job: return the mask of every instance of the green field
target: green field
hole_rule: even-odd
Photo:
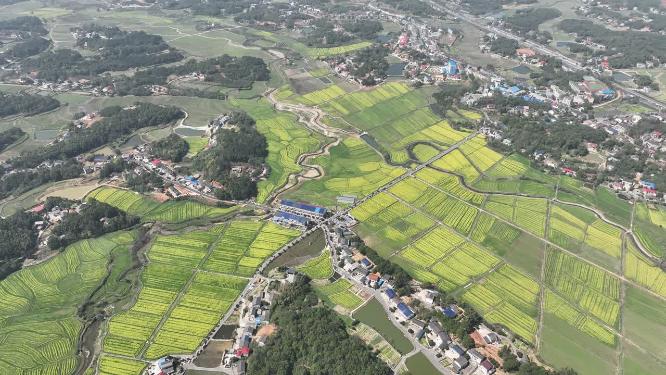
[[[323,167],[326,173],[321,179],[307,181],[295,191],[289,192],[286,196],[326,206],[333,206],[338,195],[355,195],[360,198],[400,175],[405,171],[401,168],[392,167],[382,162],[381,158],[373,149],[358,138],[346,138],[344,141],[330,149],[330,155],[318,157],[311,161],[312,164],[317,164]]]
[[[356,294],[353,289],[353,285],[346,279],[341,278],[331,283],[321,286],[316,286],[315,289],[319,294],[323,300],[333,306],[339,306],[348,311],[355,309],[363,303],[363,300],[358,296]]]
[[[407,369],[411,374],[428,375],[439,375],[441,374],[432,364],[425,355],[420,352],[408,358],[405,362]]]
[[[173,236],[158,236],[147,253],[150,262],[141,275],[142,287],[135,303],[129,310],[117,314],[109,321],[103,347],[104,352],[140,359],[154,359],[168,354],[191,353],[230,307],[247,283],[247,279],[266,258],[297,235],[298,231],[288,230],[271,223],[266,224],[254,221],[234,221],[226,225],[219,226],[207,231],[195,231]]]
[[[87,195],[87,199],[94,199],[117,208],[130,214],[140,216],[143,221],[158,221],[170,223],[179,223],[191,220],[203,218],[210,219],[218,218],[232,213],[238,209],[238,207],[223,208],[208,206],[195,201],[168,201],[164,203],[160,203],[138,193],[133,191],[104,186],[97,189],[91,192]]]
[[[356,311],[353,315],[354,318],[373,328],[399,352],[405,354],[411,351],[413,347],[409,340],[403,336],[402,332],[397,328],[393,324],[389,319],[386,312],[380,303],[374,299],[372,299],[361,308]]]
[[[326,249],[317,257],[309,260],[297,268],[298,271],[306,275],[312,279],[327,279],[333,275],[333,270],[331,254],[330,250]]]
[[[634,287],[628,287],[626,292],[623,321],[626,338],[645,349],[650,353],[658,358],[663,359],[666,354],[666,348],[662,345],[664,334],[666,334],[666,309],[664,309],[664,302]]]
[[[91,293],[102,281],[107,274],[108,261],[112,253],[120,256],[128,253],[128,246],[133,242],[133,236],[127,232],[119,232],[96,239],[80,241],[67,247],[62,253],[43,263],[15,272],[0,283],[0,323],[0,374],[23,374],[34,373],[49,374],[72,373],[78,364],[77,349],[82,323],[77,316],[78,307],[85,302]]]

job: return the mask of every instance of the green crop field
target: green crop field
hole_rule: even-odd
[[[331,253],[329,249],[325,249],[318,257],[309,260],[302,265],[296,268],[298,270],[312,279],[327,279],[333,275],[333,269],[332,264]]]
[[[474,165],[478,170],[484,173],[501,160],[502,160],[503,156],[487,147],[485,139],[481,136],[477,136],[462,144],[460,149]]]
[[[510,330],[528,342],[534,342],[537,325],[535,318],[537,314],[537,299],[539,291],[539,285],[534,281],[510,265],[505,265],[492,273],[485,279],[469,288],[462,296],[463,300],[467,302],[483,315],[488,321],[506,326]]]
[[[581,261],[574,257],[555,250],[547,252],[545,279],[546,283],[572,303],[609,325],[614,326],[618,323],[620,306],[619,302],[620,288],[620,281],[602,269]]]
[[[334,282],[323,286],[318,286],[315,288],[323,300],[333,306],[339,306],[347,310],[353,310],[362,304],[363,300],[353,291],[353,286],[347,279],[340,278]]]
[[[529,232],[539,237],[543,237],[545,234],[546,216],[548,203],[545,199],[496,195],[493,195],[489,197],[484,206],[485,209],[508,221],[510,221]]]
[[[664,230],[666,223],[666,209],[657,207],[648,207],[645,203],[636,204],[634,222],[633,227],[634,233],[643,246],[654,255],[661,257],[666,254],[666,230]]]
[[[118,232],[97,239],[79,241],[69,246],[60,254],[45,262],[15,272],[0,283],[0,355],[0,374],[49,374],[72,373],[78,364],[77,349],[82,323],[77,317],[77,309],[101,282],[107,273],[108,260],[112,253],[128,252],[128,248],[134,237],[128,232]]]
[[[138,374],[147,366],[147,363],[139,361],[105,355],[103,355],[99,360],[98,374],[103,375],[115,375]]]
[[[393,324],[389,319],[386,312],[380,302],[373,298],[358,310],[354,312],[353,317],[363,323],[371,327],[379,333],[386,340],[400,353],[404,355],[412,350],[413,346],[407,338],[403,336],[402,332],[396,327]]]
[[[358,323],[349,332],[357,336],[377,352],[379,357],[392,367],[394,367],[400,362],[401,356],[379,333],[372,328],[362,323]]]
[[[666,334],[666,312],[663,301],[635,287],[628,287],[626,291],[623,320],[625,337],[662,361],[666,353],[666,348],[662,345],[664,334]]]
[[[103,352],[141,359],[154,359],[168,354],[189,353],[195,349],[228,309],[247,283],[247,279],[265,259],[290,240],[298,235],[297,231],[282,228],[274,224],[251,221],[234,221],[224,226],[219,226],[207,231],[195,231],[180,235],[160,236],[153,242],[147,254],[149,261],[141,276],[142,288],[133,306],[128,310],[115,315],[109,322],[103,346]],[[215,272],[201,272],[202,269]]]
[[[454,150],[433,163],[432,166],[455,173],[463,177],[468,182],[474,181],[480,174],[479,170],[471,163],[463,153],[458,150]]]
[[[324,167],[325,175],[320,179],[306,181],[298,190],[288,193],[287,197],[295,197],[299,199],[328,206],[334,205],[336,197],[342,195],[355,195],[360,198],[404,173],[402,168],[392,167],[382,162],[381,157],[359,138],[346,138],[343,142],[331,148],[330,155],[316,158],[310,162]]]
[[[656,293],[666,298],[666,274],[658,267],[652,264],[649,260],[645,259],[632,242],[628,240],[627,245],[627,250],[625,258],[625,265],[624,272],[626,277],[637,282]]]
[[[414,155],[419,162],[425,162],[436,156],[440,153],[440,150],[432,146],[424,144],[417,144],[412,150]]]
[[[136,215],[141,217],[143,221],[158,221],[172,223],[178,223],[201,218],[207,218],[211,219],[227,215],[237,210],[237,207],[224,208],[208,206],[198,202],[192,201],[168,201],[164,203],[160,203],[138,193],[127,190],[105,186],[97,189],[91,192],[87,195],[87,199],[93,199],[108,204],[132,215]]]

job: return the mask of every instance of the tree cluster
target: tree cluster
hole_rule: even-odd
[[[468,93],[476,91],[478,88],[478,83],[474,81],[469,85],[458,84],[444,85],[441,90],[433,95],[435,103],[431,104],[431,109],[436,113],[443,117],[446,117],[446,112],[460,103],[460,99]]]
[[[102,110],[99,114],[104,118],[88,128],[72,129],[69,136],[61,141],[23,153],[9,162],[15,167],[23,167],[27,168],[34,167],[47,160],[53,160],[74,157],[113,141],[120,140],[132,132],[141,128],[155,126],[168,123],[183,117],[183,113],[177,108],[169,106],[162,106],[149,103],[137,103],[129,108],[122,108],[118,106],[108,107]]]
[[[244,173],[240,175],[231,173],[232,167],[236,165],[250,166],[254,171],[264,164],[264,159],[268,154],[268,145],[266,139],[256,128],[255,120],[246,113],[238,111],[231,114],[228,124],[233,127],[218,130],[216,137],[216,145],[198,154],[194,161],[194,168],[202,171],[206,178],[219,181],[225,188],[217,192],[220,199],[229,199],[240,200],[249,198],[257,194],[256,182],[251,175]]]
[[[55,182],[75,178],[81,175],[83,170],[81,164],[72,159],[47,167],[41,167],[34,169],[24,170],[20,170],[13,173],[5,174],[0,180],[0,199],[6,198],[10,195],[20,194],[40,186],[49,182]]]
[[[16,270],[20,268],[22,263],[25,258],[33,254],[37,246],[38,234],[34,227],[34,222],[40,220],[39,216],[33,213],[18,212],[6,218],[0,218],[0,281]]]
[[[48,32],[43,23],[38,17],[32,16],[22,16],[16,18],[0,21],[0,30],[3,31],[14,32],[20,37],[26,37],[36,35],[46,35]]]
[[[248,362],[247,375],[292,374],[388,375],[393,371],[378,358],[376,354],[357,337],[349,335],[344,323],[336,313],[327,307],[320,305],[317,296],[304,278],[298,278],[296,282],[285,287],[274,303],[272,311],[272,320],[278,327],[277,332],[268,339],[265,346],[255,348]]]
[[[104,234],[113,232],[127,228],[136,225],[139,221],[138,217],[128,215],[122,211],[105,203],[102,203],[91,199],[88,203],[82,204],[78,212],[72,212],[65,215],[63,219],[58,225],[54,227],[48,241],[49,248],[54,249],[62,248],[82,239],[98,237]]]
[[[354,63],[351,72],[354,76],[360,79],[362,84],[368,86],[376,84],[378,80],[385,79],[389,65],[386,58],[389,54],[389,50],[383,46],[379,45],[373,45],[373,46],[360,50],[353,58]]]
[[[424,1],[416,0],[382,0],[382,2],[387,4],[394,8],[403,12],[410,13],[416,16],[431,16],[440,14],[440,12],[436,11],[431,5]]]
[[[159,2],[165,9],[190,9],[194,15],[216,16],[229,16],[239,14],[250,9],[251,5],[257,2],[253,0],[159,0]]]
[[[618,31],[612,30],[588,20],[566,19],[559,23],[559,28],[565,32],[570,33],[575,33],[578,38],[591,38],[594,42],[605,46],[606,50],[599,53],[608,56],[608,60],[610,65],[615,68],[628,68],[635,67],[637,63],[643,63],[656,60],[661,61],[666,61],[666,36],[658,33],[654,33],[634,31]]]
[[[23,130],[17,127],[12,127],[8,129],[0,132],[0,152],[20,139],[27,134]]]
[[[519,47],[519,43],[515,40],[500,36],[490,42],[490,51],[494,53],[498,54],[502,56],[514,56],[518,47]]]
[[[87,57],[82,56],[79,52],[69,49],[61,49],[50,51],[39,56],[25,61],[22,68],[26,72],[38,70],[38,78],[53,81],[63,80],[73,76],[92,76],[109,71],[122,71],[131,68],[171,63],[182,60],[183,55],[169,46],[160,36],[146,33],[142,31],[125,31],[115,27],[111,27],[92,25],[88,25],[72,30],[83,37],[77,38],[77,46],[94,51],[94,55]]]
[[[164,181],[160,175],[154,171],[146,172],[139,174],[132,171],[125,173],[125,178],[126,186],[131,189],[138,192],[143,193],[150,192],[156,189],[164,187]]]
[[[540,24],[549,20],[557,18],[562,14],[560,11],[554,8],[526,8],[528,9],[517,10],[515,14],[509,17],[507,17],[505,21],[510,28],[519,33],[526,34],[529,32],[538,31]]]
[[[60,106],[60,102],[55,98],[48,96],[36,94],[13,94],[0,92],[0,117],[23,114],[24,115],[30,116],[49,111],[57,108]]]
[[[166,85],[172,76],[182,76],[194,73],[200,73],[204,75],[206,81],[214,82],[226,87],[235,88],[250,88],[255,81],[268,81],[270,73],[265,62],[260,58],[249,56],[235,57],[227,55],[199,61],[192,59],[181,65],[165,67],[156,67],[139,71],[131,76],[118,76],[101,77],[94,80],[92,84],[102,87],[113,84],[118,95],[131,95],[146,96],[151,95],[150,85]],[[175,95],[204,97],[216,99],[223,99],[227,97],[218,90],[210,92],[189,88],[182,89],[178,88],[169,89],[169,95]]]
[[[553,84],[563,88],[569,87],[569,82],[579,82],[583,80],[585,74],[582,72],[573,72],[562,69],[562,64],[560,60],[554,59],[548,59],[542,69],[531,73],[530,78],[534,79],[536,84],[540,86],[549,86]]]
[[[587,156],[587,149],[584,142],[590,142],[601,144],[609,135],[601,129],[595,129],[577,124],[571,124],[561,121],[550,123],[539,120],[528,119],[517,116],[504,116],[503,121],[506,127],[504,131],[505,137],[512,140],[512,149],[518,152],[523,149],[530,154],[538,150],[551,154],[556,159],[566,154],[577,156]]]
[[[183,138],[176,134],[173,133],[165,138],[152,142],[150,146],[153,155],[160,159],[169,160],[175,162],[180,162],[187,153],[189,149],[189,145]]]
[[[25,58],[36,55],[48,49],[51,45],[51,41],[42,37],[36,36],[21,41],[15,44],[4,53],[0,57],[7,59],[20,59]]]

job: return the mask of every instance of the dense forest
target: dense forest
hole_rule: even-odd
[[[188,143],[181,137],[174,133],[173,133],[165,138],[155,141],[150,144],[151,150],[153,155],[158,158],[168,160],[175,162],[180,162],[187,153],[189,149]]]
[[[540,24],[546,21],[560,17],[562,12],[554,8],[528,8],[526,9],[518,9],[515,14],[506,18],[505,22],[511,29],[519,33],[524,34],[533,31],[538,31]]]
[[[516,40],[507,38],[505,37],[499,36],[490,42],[490,51],[494,53],[498,54],[502,56],[514,56],[519,45],[519,44]]]
[[[0,21],[0,30],[14,32],[21,38],[29,36],[44,35],[48,34],[48,32],[44,26],[43,22],[38,17],[32,16],[22,16],[16,18]]]
[[[262,168],[265,158],[268,154],[266,138],[257,131],[255,120],[244,112],[233,112],[228,123],[232,127],[219,130],[215,137],[215,146],[199,153],[194,160],[194,168],[202,171],[207,179],[219,181],[225,188],[217,192],[218,198],[239,200],[246,199],[256,195],[257,191],[256,183],[253,179],[254,175]],[[230,173],[234,165],[248,166],[248,172],[240,173]]]
[[[360,79],[362,84],[368,86],[374,85],[379,80],[386,78],[387,72],[389,65],[387,58],[390,51],[386,48],[380,45],[375,45],[370,47],[363,49],[356,53],[353,60],[354,62],[351,72],[356,78]]]
[[[566,19],[559,23],[559,28],[565,32],[570,33],[575,33],[578,38],[591,38],[594,42],[605,46],[606,50],[601,53],[604,55],[609,56],[608,61],[613,68],[628,68],[635,67],[637,63],[644,63],[648,61],[666,61],[666,35],[662,35],[658,33],[654,33],[634,31],[617,31],[608,29],[604,26],[598,25],[588,20]]]
[[[16,270],[20,268],[22,263],[25,258],[33,254],[37,246],[37,232],[34,228],[34,222],[40,220],[39,216],[33,213],[18,212],[6,218],[0,218],[0,281]]]
[[[270,73],[265,62],[260,58],[248,56],[236,57],[224,55],[222,56],[199,61],[192,59],[180,65],[165,67],[156,67],[139,71],[131,76],[125,76],[101,77],[94,80],[93,84],[101,87],[114,84],[117,94],[122,95],[133,95],[144,96],[151,95],[150,85],[167,85],[170,76],[183,76],[193,73],[203,74],[206,81],[218,83],[223,86],[233,88],[250,88],[255,81],[268,81]],[[173,95],[180,92],[189,96],[200,96],[209,97],[211,93],[214,99],[224,99],[225,95],[217,91],[208,93],[193,89],[170,89],[168,94]]]
[[[530,74],[530,78],[534,80],[535,84],[542,86],[548,86],[554,84],[563,89],[567,89],[569,86],[569,82],[579,82],[583,80],[585,73],[581,72],[574,72],[563,70],[561,60],[555,59],[548,59],[542,69],[535,71]]]
[[[551,154],[554,159],[558,160],[563,155],[567,154],[581,156],[587,155],[587,149],[584,142],[591,142],[600,144],[609,136],[605,131],[575,124],[569,124],[564,121],[560,121],[553,123],[547,123],[541,120],[535,120],[517,116],[505,116],[502,121],[505,125],[504,136],[512,140],[511,151],[519,152],[524,149],[528,155],[538,151]],[[489,145],[497,147],[497,142],[490,142]]]
[[[36,55],[48,49],[51,45],[51,41],[47,39],[40,37],[33,37],[21,41],[11,46],[6,52],[2,54],[2,57],[6,59],[20,59],[25,58]]]
[[[316,47],[333,47],[349,43],[355,40],[374,39],[383,29],[382,24],[378,21],[369,21],[371,20],[345,22],[340,25],[336,24],[325,19],[319,19],[312,23],[313,29],[309,31],[303,39],[304,43],[309,46]]]
[[[20,194],[49,182],[55,182],[79,177],[83,173],[82,165],[72,159],[62,162],[54,163],[53,165],[40,167],[35,169],[19,170],[13,173],[4,174],[0,180],[0,200],[10,195]]]
[[[424,1],[418,0],[382,0],[382,2],[387,4],[396,9],[405,12],[410,13],[416,16],[430,16],[440,14],[431,5]]]
[[[4,150],[11,145],[20,139],[25,136],[26,133],[21,129],[17,127],[12,127],[8,129],[0,132],[0,152]]]
[[[79,129],[72,129],[68,137],[61,141],[26,152],[9,161],[15,168],[29,168],[34,167],[45,161],[74,157],[113,141],[120,140],[132,132],[141,128],[155,126],[169,123],[183,117],[183,113],[177,108],[169,106],[162,106],[149,103],[137,103],[131,107],[123,108],[118,106],[108,107],[100,111],[100,115],[104,118],[91,127]]]
[[[159,2],[165,9],[191,9],[193,14],[197,15],[216,16],[229,16],[242,13],[250,8],[250,5],[257,2],[253,0],[159,0]]]
[[[304,278],[298,278],[296,282],[283,288],[282,293],[275,301],[272,311],[272,322],[278,326],[277,333],[269,337],[265,346],[255,348],[249,362],[247,375],[294,374],[387,375],[392,374],[392,370],[378,358],[376,354],[357,337],[349,335],[344,323],[334,311],[320,304],[317,296]]]
[[[13,94],[0,92],[0,117],[16,115],[20,114],[30,116],[49,111],[57,108],[60,106],[60,102],[56,99],[49,96],[34,94],[35,95],[25,94]]]
[[[131,68],[155,65],[176,62],[182,59],[183,55],[169,46],[160,36],[146,33],[142,31],[125,31],[115,27],[91,25],[86,26],[72,30],[80,36],[77,40],[78,47],[95,51],[94,55],[87,57],[82,56],[78,51],[67,49],[60,49],[53,51],[49,51],[39,56],[27,60],[22,64],[23,72],[38,71],[38,78],[54,81],[62,80],[75,76],[93,77],[98,74],[109,71],[122,71]]]
[[[95,200],[91,200],[81,205],[78,212],[73,212],[66,214],[61,222],[54,227],[48,241],[49,248],[53,249],[57,249],[65,247],[81,239],[92,238],[127,228],[137,224],[140,221],[138,217],[128,215],[122,211],[107,204],[99,202]],[[72,201],[60,200],[60,209],[68,209],[77,202]]]

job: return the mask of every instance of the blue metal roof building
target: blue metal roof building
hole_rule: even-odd
[[[390,299],[391,299],[397,296],[396,292],[393,289],[389,288],[384,291],[384,292],[386,296]]]
[[[281,205],[288,207],[293,208],[300,210],[306,211],[319,216],[324,216],[327,211],[327,209],[323,207],[297,202],[292,200],[288,200],[284,199],[285,200],[281,200]]]
[[[306,226],[309,220],[306,218],[301,216],[286,212],[282,211],[279,211],[274,217],[274,221],[278,221],[296,224]]]
[[[400,312],[406,319],[410,319],[414,317],[415,314],[414,313],[405,303],[402,302],[398,304],[397,307]]]

